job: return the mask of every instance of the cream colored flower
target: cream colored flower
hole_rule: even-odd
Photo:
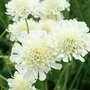
[[[28,17],[29,14],[33,14],[34,16],[38,16],[39,6],[40,6],[39,3],[40,5],[39,0],[12,0],[7,3],[9,4],[6,4],[7,14],[13,16],[11,17],[15,17],[12,19],[16,21],[19,20],[20,18],[24,18],[23,19]]]
[[[27,31],[27,26],[25,20],[21,20],[19,21],[18,21],[14,23],[9,25],[8,32],[9,32],[11,36],[10,39],[13,41],[17,40],[19,37],[22,31]],[[29,20],[27,20],[29,28],[29,33],[32,29],[33,30],[38,28],[39,30],[39,26],[38,23],[31,19]]]
[[[35,81],[33,78],[30,78],[30,81],[28,81],[24,80],[23,75],[22,75],[17,72],[15,72],[15,74],[13,78],[9,79],[8,80],[8,84],[10,88],[9,90],[38,90],[33,86],[31,85],[36,82]]]
[[[42,13],[42,19],[43,17],[46,18],[44,17],[49,18],[59,20],[63,18],[63,16],[61,12],[62,11],[66,9],[70,10],[69,9],[70,3],[69,5],[68,1],[64,0],[44,0],[42,3],[43,8],[44,10],[43,9],[44,13]]]
[[[53,12],[60,11],[66,10],[64,9],[69,8],[70,5],[67,0],[45,0],[44,5],[45,3],[45,7],[48,11],[49,10]]]
[[[90,52],[90,33],[88,33],[89,29],[85,23],[83,22],[79,22],[75,19],[71,20],[62,20],[57,24],[55,28],[53,28],[51,36],[53,40],[51,42],[52,48],[56,49],[55,50],[55,55],[56,53],[57,57],[61,59],[65,62],[67,62],[72,59],[72,55],[75,59],[78,59],[83,62],[84,60],[84,58],[83,58],[88,52],[89,50]]]
[[[58,21],[64,19],[64,18],[63,14],[59,12],[57,13],[47,12],[49,13],[44,14],[40,14],[42,15],[41,18],[42,19],[49,19]]]
[[[12,48],[12,53],[10,58],[11,62],[17,63],[16,64],[15,66],[16,68],[20,73],[24,73],[25,75],[24,77],[28,79],[29,79],[28,77],[32,72],[32,76],[34,76],[37,80],[38,76],[39,73],[39,79],[41,80],[45,80],[46,76],[46,74],[47,74],[50,69],[51,71],[51,67],[57,69],[61,69],[61,67],[62,67],[60,63],[57,63],[55,62],[59,60],[55,57],[53,49],[48,46],[48,36],[46,32],[47,31],[37,30],[33,30],[35,31],[31,31],[30,34],[28,34],[24,32],[22,33],[20,38],[19,39],[19,40],[21,44],[17,43],[15,43],[13,49]]]
[[[56,20],[47,19],[41,20],[40,19],[40,23],[39,21],[41,29],[46,31],[49,32],[51,31],[51,28],[56,26],[57,22]]]

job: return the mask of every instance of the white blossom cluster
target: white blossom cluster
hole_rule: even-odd
[[[10,40],[14,42],[14,45],[13,45],[11,54],[10,59],[15,65],[16,71],[14,76],[10,79],[8,79],[8,83],[10,88],[9,90],[38,90],[33,85],[36,81],[38,79],[42,81],[45,80],[48,73],[52,68],[60,70],[62,67],[61,61],[66,62],[68,62],[72,60],[72,57],[83,62],[85,61],[84,58],[84,57],[90,50],[90,36],[89,29],[86,24],[85,22],[80,22],[75,19],[65,20],[63,15],[62,12],[63,11],[67,9],[69,11],[70,4],[69,3],[67,0],[41,0],[43,1],[35,0],[10,0],[6,6],[7,11],[6,13],[12,17],[12,19],[14,22],[8,26],[8,31],[10,35]],[[32,19],[27,17],[31,14],[34,18],[38,18],[41,19],[37,21],[32,18]]]

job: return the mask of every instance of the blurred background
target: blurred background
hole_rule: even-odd
[[[11,62],[9,60],[10,53],[12,48],[13,42],[10,41],[9,38],[10,37],[6,31],[5,31],[8,27],[9,24],[13,22],[11,21],[10,17],[5,14],[6,11],[5,4],[8,3],[9,0],[0,0],[0,74],[1,75],[7,78],[11,78],[9,77],[13,76],[15,69]],[[66,86],[65,90],[90,90],[90,52],[89,54],[85,56],[86,61],[83,63],[77,60],[75,60],[71,66],[69,68],[69,73],[67,80],[68,80]],[[69,0],[69,1],[71,5],[69,14],[67,11],[65,11],[63,12],[65,17],[65,19],[71,19],[75,18],[80,21],[84,21],[86,22],[88,27],[90,28],[90,0]],[[47,76],[48,77],[47,80],[48,90],[53,90],[53,89],[55,86],[62,70],[61,71],[57,70],[52,70],[52,72],[51,70]],[[1,76],[0,77],[0,90],[8,90],[8,86],[7,82],[2,79]],[[40,90],[45,90],[42,88],[44,88],[43,86],[44,82],[40,82],[38,79],[37,82],[36,81],[35,86]],[[64,74],[62,78],[59,86],[57,90],[61,90],[60,89],[64,83],[66,78],[65,73]],[[65,65],[66,65],[66,63],[62,63]]]

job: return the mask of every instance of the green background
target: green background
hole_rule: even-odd
[[[64,84],[66,79],[68,80],[66,84],[66,88],[63,90],[70,90],[71,85],[72,86],[71,90],[90,90],[90,52],[89,54],[85,56],[86,61],[83,63],[77,60],[74,60],[73,64],[69,67],[69,73],[67,77],[66,78],[66,74],[65,74],[67,70],[65,72],[62,78],[59,86],[57,90],[62,90],[59,88],[62,88]],[[90,29],[90,0],[69,0],[69,1],[71,5],[69,14],[67,11],[65,11],[63,12],[65,16],[65,19],[71,19],[75,18],[80,21],[85,21]],[[13,22],[11,21],[10,17],[5,14],[6,10],[5,7],[5,3],[6,3],[10,0],[0,0],[0,37],[1,37],[1,34],[7,29],[9,24]],[[2,58],[0,56],[0,75],[2,75],[7,78],[10,78],[13,74],[15,70],[15,69],[11,63],[10,64],[9,58],[6,57]],[[14,43],[9,40],[10,35],[9,37],[8,33],[5,33],[3,37],[1,38],[0,38],[0,55],[10,56],[11,49],[13,44]],[[47,80],[48,90],[53,90],[54,87],[58,80],[60,74],[63,69],[60,71],[52,69],[54,70],[50,71],[48,75],[46,76],[48,77]],[[0,90],[2,89],[3,90],[8,90],[8,86],[6,82],[0,78]],[[43,90],[44,86],[44,83],[46,82],[40,82],[38,79],[37,82],[35,85],[39,90]],[[63,63],[63,65],[66,65],[66,63]],[[64,66],[63,67],[64,69]]]

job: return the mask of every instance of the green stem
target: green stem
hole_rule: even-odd
[[[9,58],[9,56],[2,56],[1,54],[0,58]]]
[[[2,84],[2,78],[1,80],[1,90],[2,90],[3,85]]]
[[[5,30],[0,36],[0,40],[2,38],[7,31]]]
[[[76,86],[76,90],[78,90],[79,84],[80,86],[80,81],[81,77],[80,77],[77,79],[77,83],[75,84]]]
[[[9,70],[8,65],[5,59],[4,62],[10,75],[11,76],[12,76],[12,72]]]
[[[83,62],[78,70],[76,75],[69,89],[70,90],[72,90],[73,86],[75,83],[77,79],[77,78],[79,75],[81,71],[84,64]]]
[[[7,90],[7,89],[0,84],[0,87],[1,85],[3,90]]]
[[[65,71],[72,63],[70,63],[66,65],[62,71],[60,75],[59,80],[58,80],[56,85],[54,89],[55,90],[57,90],[57,88],[59,85],[62,77]]]
[[[9,58],[11,56],[6,56],[0,55],[0,58],[4,58],[4,60]],[[10,65],[10,66],[14,66],[14,64],[10,62],[10,63],[7,64],[7,66]]]
[[[47,78],[44,82],[44,90],[48,90],[47,85]]]
[[[0,20],[5,27],[6,27],[7,24],[5,22],[1,16],[0,15]]]
[[[27,28],[27,33],[29,33],[29,27],[27,19],[25,19]]]
[[[0,74],[0,78],[7,82],[7,79],[1,75]]]
[[[69,67],[66,72],[64,85],[63,86],[62,90],[66,90],[66,87],[68,79],[69,69]]]

